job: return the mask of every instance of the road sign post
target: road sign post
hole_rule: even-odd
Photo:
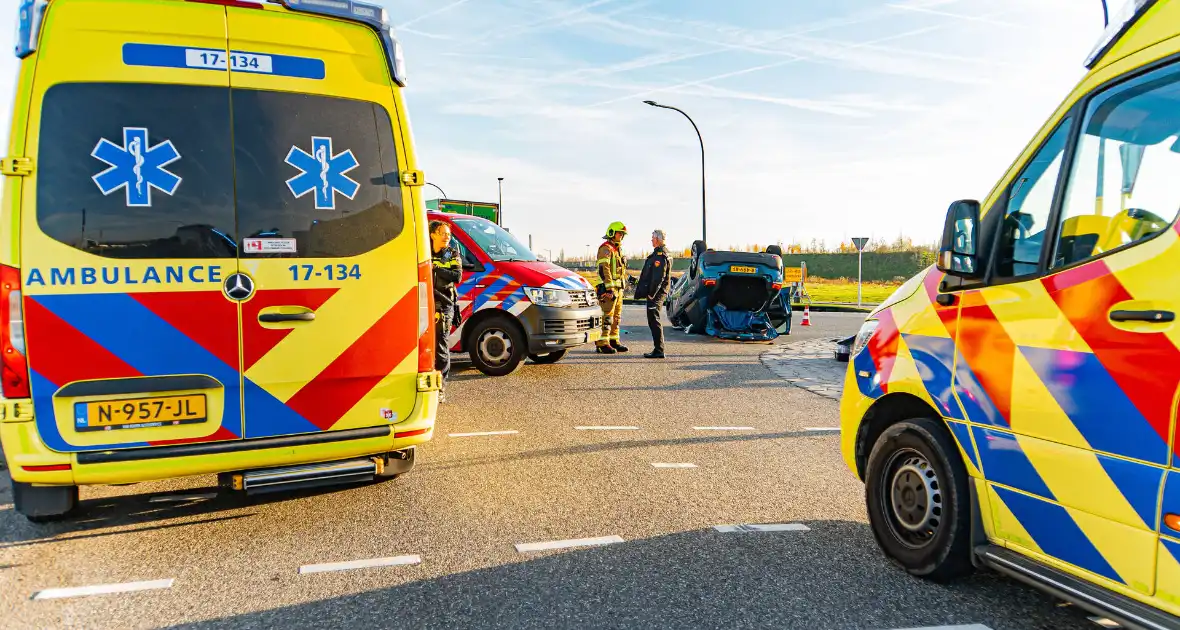
[[[861,237],[851,239],[858,251],[858,308],[862,308],[862,272],[863,268],[862,264],[863,256],[863,249],[869,239]]]

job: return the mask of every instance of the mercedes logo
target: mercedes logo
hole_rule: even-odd
[[[253,280],[247,274],[238,272],[233,274],[226,278],[223,287],[226,296],[235,301],[243,301],[252,296],[255,288]]]

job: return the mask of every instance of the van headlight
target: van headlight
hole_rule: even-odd
[[[568,290],[557,289],[526,287],[525,291],[530,301],[539,306],[566,307],[572,306],[573,301]]]
[[[857,334],[850,353],[850,357],[855,357],[866,345],[878,327],[879,320],[866,320]]]

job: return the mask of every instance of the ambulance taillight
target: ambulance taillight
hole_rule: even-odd
[[[418,265],[418,373],[424,373],[434,371],[435,337],[434,316],[435,308],[434,304],[432,282],[432,264],[429,260]]]
[[[0,266],[0,343],[0,347],[3,396],[8,399],[25,398],[30,397],[28,366],[25,356],[25,341],[20,274],[18,269],[7,266]]]

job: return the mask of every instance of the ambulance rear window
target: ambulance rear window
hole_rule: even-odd
[[[404,224],[398,176],[398,166],[390,116],[381,105],[358,100],[293,93],[233,89],[238,225],[242,238],[295,238],[298,257],[348,257],[363,254],[388,242],[400,234]]]
[[[94,83],[66,83],[47,89],[42,111],[37,163],[37,219],[42,232],[58,241],[87,252],[111,258],[228,258],[236,255],[229,92],[226,88],[174,85]]]

